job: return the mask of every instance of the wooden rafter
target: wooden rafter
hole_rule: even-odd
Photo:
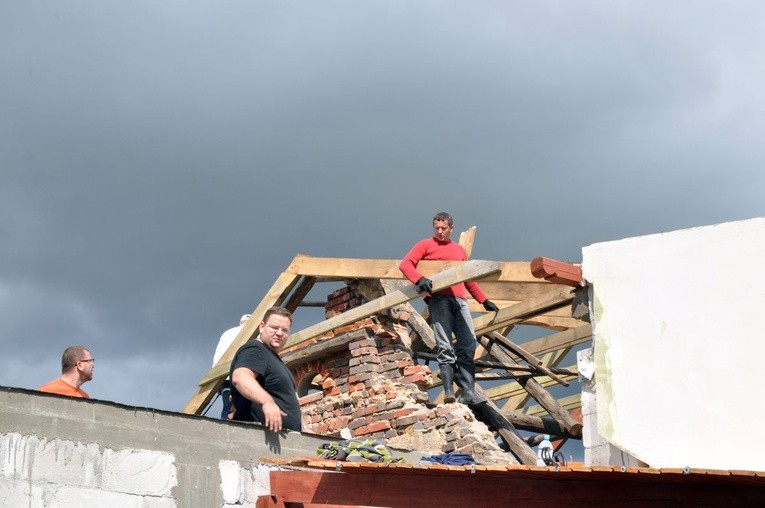
[[[189,401],[182,412],[197,414],[210,402],[228,373],[228,366],[239,348],[257,334],[258,326],[266,312],[272,306],[282,304],[284,300],[297,282],[298,276],[291,273],[284,272],[277,279],[253,312],[251,317],[244,325],[237,336],[215,366],[201,379],[196,392]],[[215,376],[210,376],[210,372],[215,372]]]
[[[283,306],[294,313],[298,306],[300,306],[304,299],[316,283],[317,279],[316,277],[309,277],[303,276],[294,291],[284,303]]]

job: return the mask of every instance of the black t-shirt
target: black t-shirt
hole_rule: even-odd
[[[241,347],[237,352],[232,362],[230,372],[232,376],[235,369],[245,367],[255,373],[257,381],[272,397],[278,406],[288,415],[282,419],[283,428],[298,431],[302,431],[302,425],[300,407],[297,397],[294,379],[290,371],[278,355],[267,346],[258,340],[252,340]],[[236,409],[233,419],[243,421],[265,422],[262,406],[240,395],[232,383],[231,391],[232,403]]]

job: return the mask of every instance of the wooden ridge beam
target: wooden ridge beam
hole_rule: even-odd
[[[385,259],[335,258],[311,257],[300,253],[293,261],[287,271],[296,275],[316,277],[322,280],[365,279],[405,279],[399,268],[400,260]],[[528,262],[519,262],[505,261],[499,263],[499,270],[481,278],[480,282],[487,281],[536,283],[542,285],[552,285],[545,280],[536,278],[531,274]],[[454,261],[444,261],[422,260],[417,264],[417,269],[426,276],[433,275],[455,267],[466,262]]]

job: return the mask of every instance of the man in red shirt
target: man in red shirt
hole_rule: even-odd
[[[474,357],[476,346],[476,339],[472,324],[472,319],[467,302],[467,292],[488,311],[494,312],[498,311],[498,307],[488,299],[476,282],[460,283],[432,294],[432,281],[416,270],[419,260],[467,261],[467,255],[462,246],[450,239],[453,229],[453,219],[447,212],[440,212],[433,217],[434,236],[418,242],[401,261],[399,268],[406,278],[417,285],[422,293],[426,293],[425,300],[429,309],[436,342],[436,355],[444,388],[445,402],[455,402],[452,384],[456,372],[456,382],[460,389],[460,402],[467,404],[476,404],[482,402],[474,393],[475,377]],[[452,332],[456,337],[456,348],[452,344]]]
[[[94,363],[94,359],[88,349],[82,346],[70,346],[64,352],[62,356],[62,376],[57,379],[38,388],[38,391],[81,398],[90,398],[88,394],[80,388],[84,383],[89,381],[93,378]]]

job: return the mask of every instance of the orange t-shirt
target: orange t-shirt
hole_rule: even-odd
[[[90,398],[86,392],[67,383],[60,378],[57,379],[38,388],[38,391],[81,398]]]

